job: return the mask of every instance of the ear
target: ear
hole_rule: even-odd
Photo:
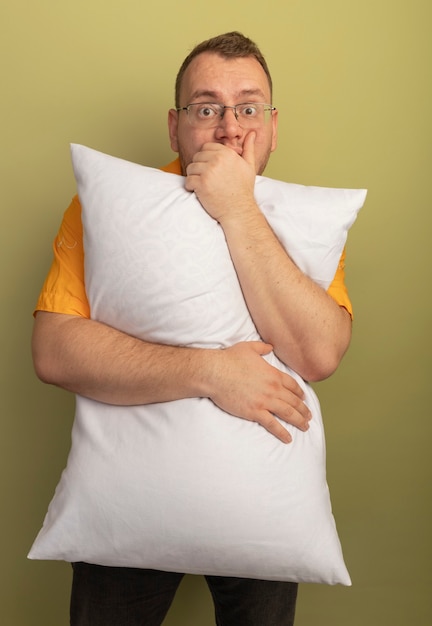
[[[178,152],[178,120],[179,116],[177,111],[174,109],[170,109],[168,113],[168,126],[170,142],[171,147],[174,152]]]

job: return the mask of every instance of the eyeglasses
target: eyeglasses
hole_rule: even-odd
[[[216,127],[224,116],[226,109],[232,109],[236,119],[241,127],[248,128],[254,128],[265,124],[270,118],[272,113],[277,108],[269,104],[261,103],[244,103],[233,106],[229,106],[217,103],[205,103],[191,103],[184,107],[180,107],[175,110],[179,111],[186,111],[189,122],[193,127],[200,128],[209,128]]]

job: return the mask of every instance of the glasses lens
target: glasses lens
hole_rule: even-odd
[[[188,114],[190,122],[195,126],[206,127],[216,126],[221,117],[223,112],[223,108],[221,105],[209,103],[199,103],[197,104],[192,104],[188,106]]]
[[[239,123],[243,126],[255,126],[264,124],[265,120],[265,105],[256,103],[248,103],[236,106]]]

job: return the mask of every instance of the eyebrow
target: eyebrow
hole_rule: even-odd
[[[197,99],[205,98],[209,98],[211,102],[219,102],[219,97],[218,93],[211,90],[204,89],[200,90],[197,90],[191,94],[191,101],[193,102]],[[260,89],[256,88],[249,89],[244,89],[238,93],[238,98],[246,98],[252,96],[258,96],[262,99],[265,99],[265,95]]]

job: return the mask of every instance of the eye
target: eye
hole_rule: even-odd
[[[208,104],[204,104],[202,105],[197,107],[197,111],[196,113],[198,118],[203,119],[207,119],[215,117],[218,113],[217,109],[213,106]]]
[[[246,103],[248,104],[241,105],[241,107],[239,112],[241,116],[246,117],[256,117],[259,113],[259,106],[256,104],[250,103]]]

